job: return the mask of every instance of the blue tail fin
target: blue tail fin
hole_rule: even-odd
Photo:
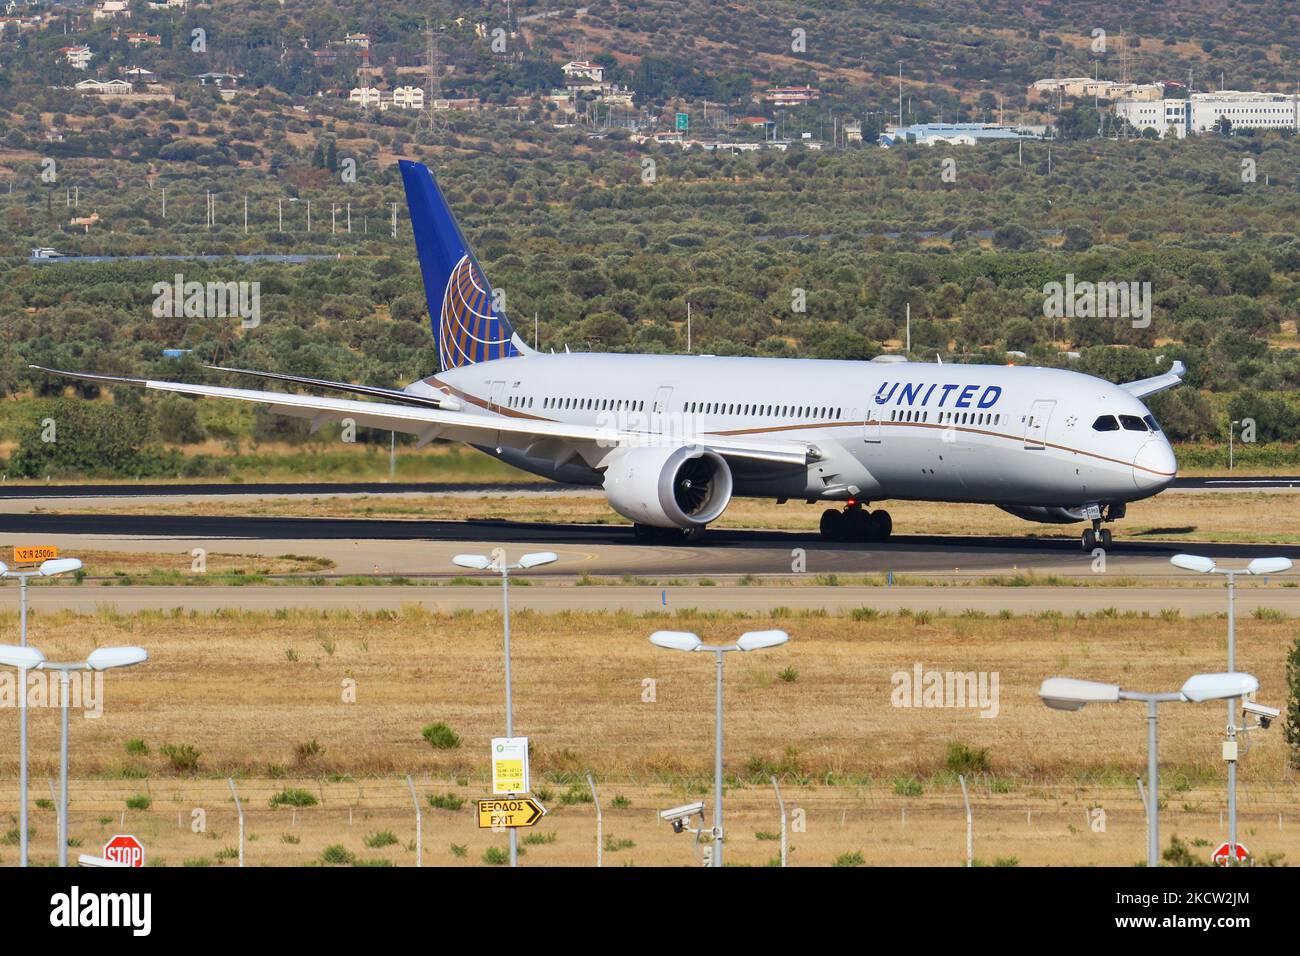
[[[462,234],[430,170],[423,164],[402,160],[399,164],[415,238],[433,330],[437,340],[441,369],[447,369],[517,355],[520,351],[512,340],[513,332],[505,316],[495,306],[493,292]]]

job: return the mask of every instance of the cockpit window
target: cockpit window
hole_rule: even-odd
[[[1144,417],[1144,421],[1152,432],[1160,433],[1161,429],[1157,422],[1152,415],[1149,414]]]
[[[1140,432],[1146,432],[1148,429],[1146,422],[1140,417],[1131,415],[1121,415],[1119,418],[1124,430]]]
[[[1093,423],[1093,429],[1102,432],[1119,430],[1120,426],[1115,417],[1111,415],[1101,415]]]

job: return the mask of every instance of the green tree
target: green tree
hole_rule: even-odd
[[[33,404],[18,433],[18,447],[10,461],[10,471],[21,477],[138,477],[155,475],[178,467],[179,453],[164,453],[157,448],[150,418],[106,402],[57,399]]]
[[[1286,673],[1288,689],[1288,694],[1283,731],[1284,738],[1289,748],[1289,760],[1291,768],[1300,769],[1300,638],[1296,638],[1287,658]]]

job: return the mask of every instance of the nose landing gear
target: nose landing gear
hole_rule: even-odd
[[[1082,551],[1091,552],[1098,547],[1107,552],[1112,548],[1112,535],[1110,530],[1102,528],[1103,521],[1114,521],[1124,517],[1127,510],[1123,504],[1112,503],[1106,507],[1104,520],[1100,508],[1095,509],[1095,516],[1090,517],[1092,527],[1082,532],[1081,539]]]
[[[850,541],[881,542],[889,539],[892,532],[892,520],[888,512],[882,509],[868,511],[862,507],[862,503],[852,502],[842,511],[831,508],[824,511],[820,521],[820,533],[823,539],[830,541]]]

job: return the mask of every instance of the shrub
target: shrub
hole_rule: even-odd
[[[356,861],[356,855],[340,844],[333,844],[323,850],[320,857],[320,862],[325,865],[353,865]]]
[[[375,849],[397,844],[399,841],[395,834],[391,831],[385,830],[371,834],[363,838],[363,844],[368,848]]]
[[[270,798],[270,807],[286,806],[299,807],[308,807],[317,805],[318,801],[315,795],[303,789],[297,788],[285,788]]]
[[[462,739],[444,722],[438,722],[424,727],[422,731],[422,736],[430,746],[436,749],[453,749],[459,747]]]
[[[295,758],[299,764],[305,763],[318,756],[323,752],[323,748],[314,737],[312,740],[300,743],[295,748]]]
[[[427,798],[430,806],[436,809],[440,809],[452,811],[456,811],[460,809],[464,806],[465,802],[464,798],[454,794],[448,793],[446,794],[429,794]]]
[[[200,752],[190,744],[182,744],[176,745],[164,744],[160,747],[160,751],[170,764],[173,770],[178,773],[194,773],[197,769]]]
[[[127,798],[125,802],[128,809],[137,810],[149,810],[152,804],[152,800],[150,796],[143,794],[139,794]]]
[[[960,742],[949,742],[945,757],[945,765],[948,770],[962,775],[979,772],[988,772],[990,768],[987,748],[972,748]]]

